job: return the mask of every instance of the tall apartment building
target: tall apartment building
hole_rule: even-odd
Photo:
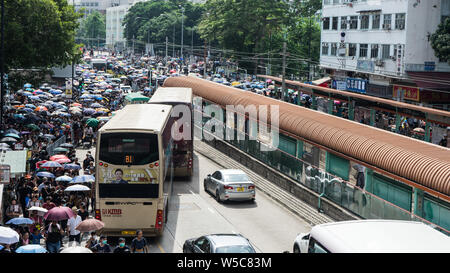
[[[450,0],[323,0],[322,15],[321,49],[320,64],[332,78],[332,86],[338,89],[364,93],[371,95],[402,100],[447,108],[450,103],[450,93],[436,92],[443,90],[450,91],[450,67],[448,63],[440,61],[435,55],[429,40],[430,35],[434,33],[441,22],[450,15]]]

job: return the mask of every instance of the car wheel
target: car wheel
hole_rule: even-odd
[[[183,253],[189,253],[189,252],[186,247],[187,246],[183,246]]]
[[[206,185],[206,181],[204,181],[204,188],[205,192],[209,193],[208,192],[208,190]]]
[[[221,200],[220,195],[218,190],[216,190],[216,196],[215,196],[218,203],[221,203]]]
[[[301,253],[300,249],[297,244],[295,245],[294,246],[293,252],[298,254]]]

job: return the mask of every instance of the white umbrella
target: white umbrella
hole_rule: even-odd
[[[37,211],[37,214],[41,216],[43,216],[46,212],[47,214],[48,210],[44,208],[35,206],[33,206],[29,208],[28,211]]]
[[[78,246],[74,246],[72,247],[68,247],[63,249],[60,253],[94,253],[91,250],[85,247]]]
[[[75,191],[90,191],[90,188],[86,186],[82,185],[72,185],[74,186],[70,186],[65,189],[66,192]]]
[[[0,226],[0,243],[5,244],[13,244],[18,242],[20,237],[18,233],[12,229],[8,227],[6,227]]]

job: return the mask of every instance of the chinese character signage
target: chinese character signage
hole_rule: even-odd
[[[400,98],[402,97],[407,100],[420,101],[420,95],[419,88],[415,87],[411,87],[395,85],[393,87],[393,97],[396,98]]]
[[[3,184],[9,184],[10,180],[10,165],[0,165],[0,183]]]
[[[66,98],[72,98],[72,83],[71,79],[66,79]]]
[[[355,92],[364,93],[366,93],[367,84],[367,80],[357,79],[351,78],[347,78],[347,90]]]

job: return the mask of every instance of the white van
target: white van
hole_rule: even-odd
[[[360,220],[356,221],[347,221],[328,223],[314,226],[309,233],[300,233],[295,240],[293,249],[294,253],[431,253],[450,253],[450,237],[421,222],[409,221],[387,220]]]

